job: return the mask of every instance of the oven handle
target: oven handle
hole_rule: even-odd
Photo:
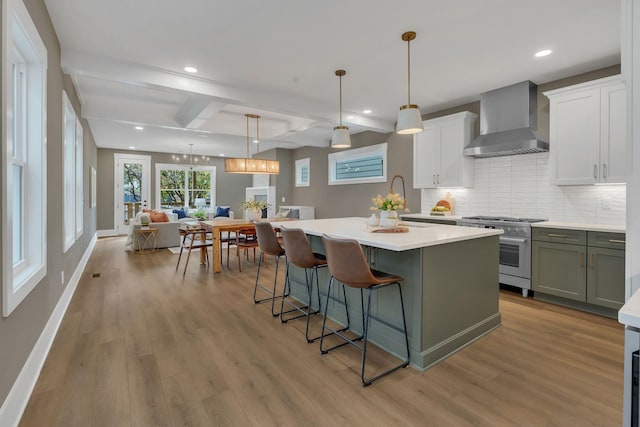
[[[526,243],[528,239],[524,238],[503,237],[502,238],[502,235],[499,239],[500,241],[516,243]]]

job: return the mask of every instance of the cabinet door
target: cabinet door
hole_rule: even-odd
[[[555,184],[560,185],[569,185],[592,184],[597,182],[600,172],[599,157],[600,135],[600,88],[595,88],[569,94],[552,99],[550,103],[550,149],[555,158]]]
[[[458,187],[463,186],[463,162],[465,158],[463,155],[463,143],[465,135],[465,130],[461,122],[459,123],[455,122],[442,125],[440,129],[440,164],[439,173],[436,178],[437,185],[447,187]]]
[[[554,243],[534,241],[532,245],[532,287],[534,291],[584,302],[586,301],[586,271],[585,266],[586,250],[585,246]]]
[[[424,131],[414,135],[414,153],[413,160],[414,188],[434,188],[438,185],[436,183],[438,159],[438,149],[440,138],[440,129],[437,125],[430,127],[425,127]]]
[[[589,261],[589,266],[587,276],[587,302],[593,304],[616,309],[620,309],[624,303],[625,281],[624,273],[625,271],[625,252],[620,250],[592,247],[588,247]]]
[[[626,178],[626,91],[623,82],[617,84],[604,87],[601,92],[601,134],[600,157],[600,181],[610,183],[624,183]]]

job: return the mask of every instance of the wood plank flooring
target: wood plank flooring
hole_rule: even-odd
[[[186,276],[174,271],[177,256],[165,250],[143,256],[124,251],[124,238],[99,239],[64,319],[21,422],[21,426],[335,426],[620,426],[622,409],[623,327],[614,320],[587,314],[501,292],[500,305],[504,325],[425,373],[407,367],[363,389],[359,381],[359,352],[348,347],[321,357],[317,345],[304,342],[304,321],[294,321],[284,325],[270,316],[268,305],[254,305],[251,296],[257,266],[244,260],[242,274],[233,268],[216,275],[192,258]],[[381,351],[372,352],[372,368],[396,361]],[[269,262],[268,275],[273,273],[274,264]],[[319,316],[312,327],[319,328]]]

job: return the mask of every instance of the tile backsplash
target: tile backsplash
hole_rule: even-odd
[[[626,188],[624,184],[614,185],[555,186],[552,181],[552,168],[548,153],[474,159],[474,188],[425,189],[421,191],[421,213],[428,213],[438,200],[444,198],[448,191],[455,197],[455,215],[491,215],[540,218],[564,222],[624,225],[626,212]]]

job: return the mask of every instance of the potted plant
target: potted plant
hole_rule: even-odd
[[[406,200],[397,193],[389,193],[385,196],[379,195],[371,199],[374,204],[370,209],[374,211],[380,211],[380,224],[386,228],[393,228],[396,224],[398,220],[397,210],[402,210],[409,211],[406,208]]]
[[[206,212],[202,209],[197,209],[196,211],[190,214],[191,217],[201,221],[205,220],[207,217],[207,216]]]
[[[264,209],[270,206],[269,204],[263,201],[257,201],[253,198],[241,203],[241,207],[245,212],[245,216],[247,219],[255,221],[261,218],[263,209]]]

